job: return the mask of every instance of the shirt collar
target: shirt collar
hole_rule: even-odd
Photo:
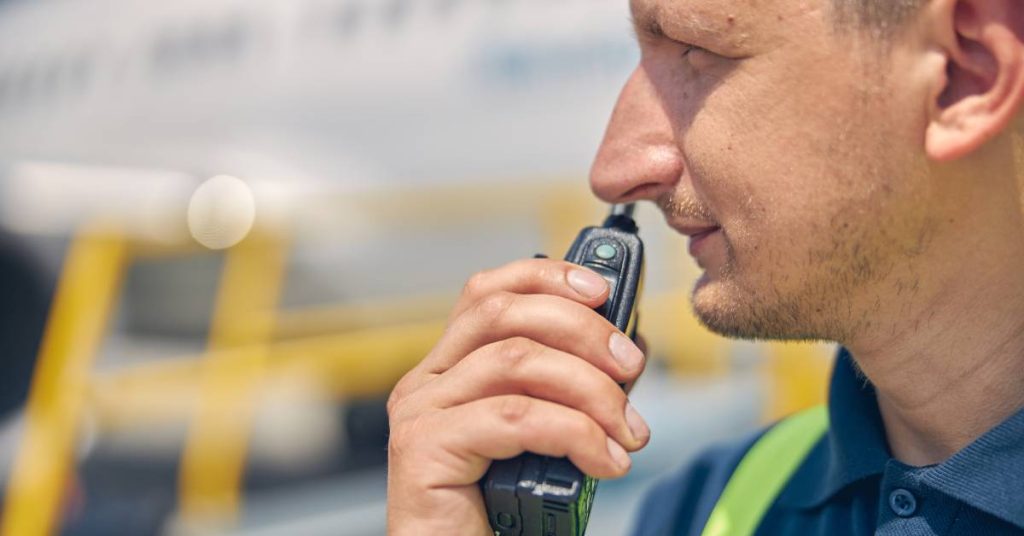
[[[811,508],[822,504],[852,484],[869,477],[882,474],[891,459],[874,388],[859,371],[848,351],[840,349],[831,381],[828,406],[830,421],[828,433],[812,450],[778,499],[781,505],[800,508]],[[1024,528],[1024,507],[1021,502],[1024,490],[1024,408],[941,464],[924,468],[920,477],[924,484],[945,494],[1020,527]]]
[[[828,407],[830,424],[827,434],[811,451],[779,498],[780,504],[803,508],[810,508],[821,504],[846,487],[864,478],[882,473],[890,457],[873,387],[857,369],[848,351],[841,349],[837,358],[830,386]]]
[[[1024,408],[944,462],[924,471],[921,477],[923,483],[961,501],[1024,529],[1024,441]]]

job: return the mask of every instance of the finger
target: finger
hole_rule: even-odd
[[[609,289],[607,281],[594,271],[566,261],[547,259],[523,259],[492,270],[480,272],[471,277],[464,287],[461,295],[450,315],[452,321],[481,300],[492,294],[503,291],[518,294],[546,294],[558,296],[582,303],[591,308],[597,308],[607,300]]]
[[[600,425],[607,434],[629,450],[638,450],[645,445],[650,435],[650,430],[642,418],[629,403],[625,393],[609,376],[589,363],[577,357],[524,338],[514,338],[488,345],[476,350],[447,372],[425,385],[408,399],[408,406],[414,408],[428,407],[442,409],[457,406],[479,399],[503,395],[524,395],[557,403],[583,412]]]
[[[451,324],[471,307],[478,307],[486,297],[499,292],[530,294],[548,294],[579,301],[590,308],[597,308],[608,299],[608,286],[604,278],[590,270],[568,262],[548,259],[528,259],[514,262],[496,269],[477,273],[466,284],[450,316],[448,333],[452,332]],[[445,370],[465,355],[446,356],[441,349],[436,348],[412,370],[403,379],[396,387],[389,402],[389,407]]]
[[[550,347],[578,356],[594,365],[620,383],[626,383],[635,379],[644,367],[644,356],[638,347],[609,322],[587,306],[562,298],[544,295],[520,295],[502,292],[489,296],[461,316],[453,323],[425,361],[424,367],[434,373],[442,373],[474,350],[488,344],[513,337],[525,337]]]
[[[649,347],[647,341],[645,337],[639,334],[637,334],[635,338],[635,343],[641,351],[645,357],[649,357]]]
[[[645,337],[637,333],[635,336],[634,341],[637,347],[642,353],[644,357],[645,369],[647,362],[650,357],[650,350]],[[639,378],[637,377],[623,385],[623,389],[625,393],[630,394]]]
[[[439,467],[448,467],[450,472],[439,471],[433,476],[439,484],[453,486],[474,484],[483,476],[492,460],[509,459],[525,452],[556,457],[567,457],[583,472],[597,478],[615,478],[624,475],[632,465],[629,456],[598,424],[583,413],[551,402],[515,395],[509,395],[478,400],[459,406],[425,415],[419,424],[420,428],[435,430],[434,439],[442,452]]]

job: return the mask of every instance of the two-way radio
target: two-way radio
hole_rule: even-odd
[[[494,461],[481,482],[488,518],[496,536],[582,536],[586,530],[597,481],[583,473],[566,458],[555,458],[526,453],[515,458]],[[609,282],[610,292],[608,300],[595,310],[634,340],[636,335],[637,306],[643,278],[643,244],[637,234],[638,229],[633,217],[635,204],[613,205],[611,213],[601,227],[589,227],[580,232],[564,259],[588,268],[604,277]]]

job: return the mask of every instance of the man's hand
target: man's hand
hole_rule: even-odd
[[[478,482],[494,459],[508,459],[527,451],[549,456],[568,457],[580,470],[599,479],[624,476],[631,464],[627,451],[642,449],[651,432],[618,385],[634,382],[644,368],[644,353],[609,322],[593,310],[608,299],[607,282],[596,273],[564,261],[536,259],[517,262],[471,277],[452,313],[444,335],[423,361],[397,384],[388,401],[390,425],[388,492],[388,526],[390,535],[491,535]]]

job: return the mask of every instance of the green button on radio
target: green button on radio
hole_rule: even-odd
[[[595,253],[598,258],[605,260],[610,260],[616,257],[618,251],[614,246],[607,244],[602,244],[596,248]]]

